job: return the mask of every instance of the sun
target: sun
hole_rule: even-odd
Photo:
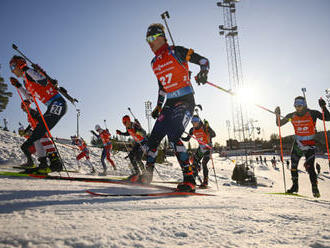
[[[240,87],[236,92],[236,96],[238,100],[242,103],[247,104],[254,104],[255,102],[256,96],[255,89],[254,89],[251,87]]]

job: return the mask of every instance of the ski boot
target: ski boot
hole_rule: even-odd
[[[129,176],[126,180],[130,182],[134,183],[138,181],[140,177],[140,174],[138,173],[133,173],[133,174]]]
[[[48,165],[47,161],[47,157],[42,157],[38,159],[39,161],[40,162],[38,167],[35,173],[38,174],[47,174],[51,172],[52,172]]]
[[[22,169],[31,169],[36,168],[36,166],[33,161],[34,160],[29,160],[25,163],[20,165],[21,168],[22,166]]]
[[[287,193],[291,193],[289,194],[297,193],[299,189],[298,183],[293,183],[292,187],[285,192]]]
[[[184,175],[184,179],[183,182],[178,184],[177,187],[176,191],[179,192],[195,192],[196,184],[195,180],[193,175]]]
[[[50,161],[50,167],[51,171],[58,171],[58,172],[63,170],[63,165],[57,153],[58,152],[55,152],[48,154],[48,157]]]
[[[201,183],[200,188],[204,189],[208,188],[208,177],[204,177],[202,184]]]
[[[104,168],[103,172],[99,173],[100,176],[106,176],[107,174],[107,168]]]
[[[144,173],[140,176],[139,181],[144,184],[150,184],[153,178],[154,165],[152,164],[147,164],[146,168]]]
[[[320,196],[320,194],[317,184],[312,184],[312,189],[313,195],[315,198],[319,198]]]

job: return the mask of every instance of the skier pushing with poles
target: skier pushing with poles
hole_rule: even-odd
[[[140,175],[144,172],[144,166],[141,160],[144,152],[142,148],[146,145],[147,141],[146,134],[145,130],[142,127],[140,123],[137,119],[134,119],[134,122],[132,122],[129,116],[125,115],[122,119],[122,123],[126,128],[126,132],[122,132],[119,130],[115,130],[118,135],[126,136],[130,136],[134,139],[135,143],[133,145],[132,149],[129,153],[128,156],[132,165],[134,170],[133,175],[129,176],[128,180],[136,181]]]
[[[71,135],[72,144],[77,146],[81,152],[77,155],[76,160],[78,161],[84,157],[86,158],[88,164],[91,169],[91,173],[94,174],[96,171],[90,160],[89,154],[89,150],[86,143],[83,138],[79,137],[75,135],[73,135],[72,137]]]
[[[28,67],[26,60],[23,57],[15,55],[9,62],[11,71],[18,77],[24,79],[24,86],[15,78],[11,77],[10,80],[12,85],[16,87],[30,102],[34,101],[38,109],[42,121],[39,121],[32,133],[29,139],[28,139],[22,144],[21,148],[27,159],[26,166],[31,166],[33,162],[29,148],[36,141],[43,137],[47,131],[51,138],[51,136],[49,131],[56,125],[66,112],[67,106],[66,102],[57,89],[56,84],[50,78],[45,76],[42,69],[37,70]],[[50,168],[46,171],[61,171],[63,168],[63,164],[56,150],[55,152],[48,154],[50,161]],[[34,97],[36,97],[48,107],[43,116]],[[44,162],[42,165],[32,170],[41,173],[45,172]]]
[[[312,192],[314,197],[320,197],[319,190],[317,184],[317,177],[314,166],[316,145],[315,147],[315,139],[314,139],[316,131],[315,128],[317,118],[318,119],[322,120],[322,113],[316,110],[312,110],[308,109],[305,98],[301,96],[295,97],[294,106],[296,111],[287,115],[278,123],[278,120],[281,113],[279,106],[275,109],[276,117],[276,125],[281,126],[291,121],[295,131],[295,139],[292,147],[291,156],[291,175],[293,184],[291,188],[286,193],[294,193],[298,192],[298,173],[297,169],[299,161],[302,156],[306,156],[306,161],[304,165],[309,175],[312,187]],[[319,100],[319,105],[324,112],[326,121],[330,121],[330,114],[326,107],[326,102],[322,99]]]
[[[104,169],[103,174],[106,175],[107,171],[107,167],[105,162],[105,158],[107,158],[107,159],[113,167],[114,170],[116,170],[116,166],[112,159],[110,157],[111,152],[112,148],[112,144],[111,139],[110,140],[111,135],[108,129],[102,129],[98,123],[95,127],[95,129],[98,133],[98,134],[91,130],[91,133],[102,140],[103,146],[102,154],[101,156],[101,160],[103,168]]]
[[[210,159],[210,146],[212,149],[212,140],[216,135],[212,128],[209,125],[207,121],[203,123],[198,115],[194,115],[191,120],[193,127],[191,128],[187,137],[182,137],[181,140],[188,142],[193,134],[196,137],[199,143],[199,146],[195,153],[193,157],[193,163],[192,168],[193,166],[194,175],[198,176],[198,171],[200,171],[200,162],[202,159],[203,175],[203,182],[201,183],[201,187],[208,187],[208,173],[209,171],[207,165]]]
[[[188,49],[181,46],[169,46],[166,39],[163,24],[153,24],[148,27],[146,35],[146,39],[155,56],[152,60],[151,65],[154,72],[157,78],[159,87],[157,105],[152,112],[152,117],[157,119],[147,143],[148,148],[147,155],[146,171],[141,177],[141,183],[151,183],[153,176],[154,166],[157,154],[157,148],[163,138],[167,135],[170,144],[173,148],[183,173],[183,182],[177,185],[177,191],[194,192],[196,183],[191,166],[189,162],[189,156],[185,147],[180,139],[191,117],[195,107],[194,92],[190,80],[190,76],[188,62],[196,64],[200,66],[200,71],[197,75],[197,84],[206,83],[209,67],[209,63],[207,59],[194,52],[192,49]],[[164,105],[165,96],[167,99]]]

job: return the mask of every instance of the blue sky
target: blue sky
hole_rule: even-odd
[[[126,108],[130,107],[147,130],[147,124],[144,112],[144,102],[150,100],[154,104],[157,99],[158,85],[150,66],[153,55],[145,41],[145,35],[148,24],[162,22],[160,14],[168,9],[170,14],[169,25],[176,44],[191,48],[210,60],[209,81],[228,89],[228,74],[224,39],[218,35],[218,25],[223,24],[222,10],[216,6],[216,1],[184,0],[164,0],[118,1],[102,0],[44,1],[2,0],[0,19],[0,52],[1,76],[8,80],[11,74],[7,63],[15,53],[11,47],[13,42],[33,61],[41,66],[74,96],[80,100],[78,107],[81,111],[80,134],[89,141],[90,136],[89,132],[97,123],[102,125],[105,118],[112,134],[117,129],[124,129],[120,118],[125,114],[130,114]],[[273,110],[276,106],[280,106],[283,114],[294,111],[292,99],[301,94],[301,88],[306,86],[309,108],[319,109],[317,100],[330,85],[330,61],[328,45],[330,44],[330,0],[290,0],[265,1],[259,0],[243,0],[237,4],[237,16],[244,80],[254,93],[255,102]],[[225,120],[231,120],[230,96],[210,86],[198,86],[193,82],[196,93],[196,102],[202,104],[204,111],[200,114],[208,120],[217,133],[217,141],[223,145],[228,136]],[[19,121],[26,124],[26,119],[20,108],[20,100],[13,87],[8,86],[14,94],[6,110],[0,114],[1,122],[4,117],[8,119],[10,129],[17,129]],[[256,119],[263,132],[259,137],[268,139],[271,133],[277,133],[273,115],[251,106],[249,118]],[[76,110],[71,104],[68,112],[53,130],[53,136],[68,137],[76,132]],[[284,135],[293,134],[293,129],[289,123],[282,130]],[[199,67],[191,64],[190,68],[194,75],[199,72]],[[318,130],[323,130],[319,120]]]

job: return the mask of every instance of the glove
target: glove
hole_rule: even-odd
[[[116,130],[116,134],[121,135],[123,133],[119,130]]]
[[[20,136],[24,136],[25,134],[25,130],[21,129],[19,129],[18,132]]]
[[[275,112],[276,115],[280,115],[281,114],[280,107],[276,107],[274,112]]]
[[[15,78],[14,77],[10,77],[10,81],[13,86],[17,88],[18,88],[22,87],[21,83]]]
[[[207,82],[208,70],[201,70],[196,76],[195,78],[196,82],[198,85],[203,84],[203,85]]]
[[[321,97],[319,100],[319,106],[322,108],[326,107],[326,103]]]
[[[156,106],[152,112],[151,115],[154,119],[157,119],[158,118],[161,111],[161,107],[160,106]]]

